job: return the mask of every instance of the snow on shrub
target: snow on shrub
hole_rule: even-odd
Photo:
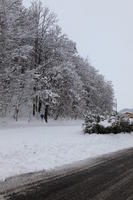
[[[131,123],[129,119],[122,117],[118,114],[113,115],[105,117],[107,118],[105,119],[103,119],[103,117],[89,113],[85,118],[85,121],[83,125],[84,129],[84,133],[93,134],[93,133],[102,134],[107,134],[112,133],[116,134],[121,133],[129,133],[133,131],[133,123]]]

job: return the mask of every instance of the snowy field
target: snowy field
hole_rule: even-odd
[[[42,170],[44,169],[47,170],[60,166],[84,159],[93,157],[111,152],[130,147],[133,147],[133,134],[124,134],[112,135],[114,134],[106,135],[84,135],[81,128],[82,122],[80,121],[65,122],[61,121],[56,123],[51,121],[48,125],[44,124],[41,122],[34,122],[30,123],[22,121],[17,123],[6,122],[2,121],[4,122],[0,122],[0,180],[3,180],[8,177],[24,173]]]

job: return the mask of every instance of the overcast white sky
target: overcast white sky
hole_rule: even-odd
[[[97,68],[106,78],[107,80],[111,80],[113,83],[116,97],[118,101],[118,110],[126,107],[133,108],[133,89],[132,91],[133,83],[133,10],[133,0],[41,0],[46,5],[53,11],[57,14],[59,20],[59,24],[62,28],[64,33],[65,33],[73,40],[77,43],[78,50],[80,54],[84,57],[88,57],[91,64]],[[23,0],[26,6],[30,4],[30,0]]]

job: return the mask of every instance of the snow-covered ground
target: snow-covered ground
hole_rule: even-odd
[[[82,132],[82,122],[80,121],[65,122],[61,121],[56,123],[51,121],[48,125],[44,124],[41,122],[35,122],[27,123],[23,121],[16,123],[6,122],[2,121],[4,122],[0,122],[0,181],[10,176],[16,175],[24,173],[42,170],[44,169],[47,170],[60,166],[84,159],[93,157],[133,146],[133,134],[124,134],[112,135],[114,134],[106,135],[95,135],[97,134],[89,135],[84,135]]]

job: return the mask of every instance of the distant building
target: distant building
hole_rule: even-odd
[[[133,119],[133,113],[127,112],[123,113],[122,116],[126,118]]]

